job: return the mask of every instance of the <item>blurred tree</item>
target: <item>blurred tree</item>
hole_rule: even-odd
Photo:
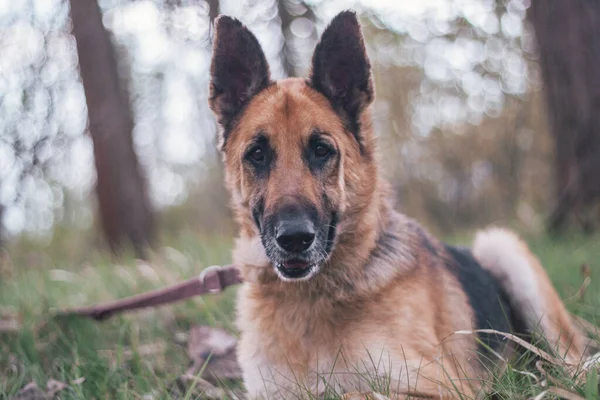
[[[208,12],[209,20],[211,26],[213,22],[219,14],[220,13],[219,0],[208,0],[206,1],[207,3],[209,8]]]
[[[101,13],[96,0],[71,0],[71,15],[73,23],[73,33],[77,43],[80,71],[86,98],[89,118],[89,127],[94,147],[94,155],[97,174],[97,183],[96,187],[101,221],[107,241],[114,252],[119,251],[128,240],[139,257],[143,257],[147,246],[152,242],[154,227],[153,215],[147,194],[145,182],[133,146],[132,133],[133,123],[127,90],[119,79],[114,49],[108,33],[103,26]]]
[[[371,51],[377,91],[374,122],[380,137],[380,148],[385,166],[391,166],[388,174],[402,209],[445,236],[483,224],[524,222],[528,228],[537,229],[537,210],[546,209],[546,170],[544,134],[533,135],[532,130],[544,132],[537,122],[536,82],[527,62],[531,55],[530,33],[523,24],[527,5],[521,0],[483,0],[479,2],[441,2],[440,7],[432,6],[423,23],[410,16],[393,15],[393,11],[368,13],[369,19],[363,23],[367,40],[367,49]]]
[[[543,2],[532,1],[527,15],[536,33],[539,50],[539,59],[543,76],[551,129],[555,142],[556,172],[556,205],[550,217],[549,228],[553,231],[562,231],[573,216],[585,230],[590,230],[598,220],[599,215],[592,215],[598,208],[600,201],[600,81],[597,69],[600,64],[600,2],[581,0],[548,0]]]
[[[23,230],[46,233],[62,215],[52,213],[63,206],[66,193],[58,183],[59,177],[54,173],[59,162],[69,159],[68,148],[72,145],[77,116],[72,116],[70,125],[61,117],[68,106],[64,93],[75,94],[69,84],[71,76],[64,50],[68,47],[68,40],[61,30],[67,20],[61,13],[63,2],[57,3],[57,12],[42,18],[36,14],[35,3],[31,0],[22,7],[23,18],[5,17],[2,21],[0,48],[4,49],[0,71],[0,236],[5,240],[13,234]],[[59,152],[63,157],[54,157]]]
[[[446,235],[488,223],[523,223],[535,230],[539,228],[539,213],[550,209],[554,138],[549,134],[537,65],[531,62],[536,50],[531,29],[525,19],[530,0],[482,0],[475,2],[377,2],[362,0],[355,5],[361,9],[366,42],[377,81],[377,99],[374,105],[374,119],[385,169],[398,194],[399,208]],[[214,142],[215,125],[206,101],[207,91],[206,73],[210,56],[210,21],[221,11],[239,18],[257,34],[268,58],[274,79],[307,74],[318,31],[349,3],[339,0],[288,0],[237,2],[210,0],[157,0],[149,1],[102,1],[102,22],[111,36],[121,87],[129,89],[135,148],[155,209],[177,206],[178,219],[161,218],[161,232],[168,228],[180,233],[183,225],[212,234],[228,218],[227,199]],[[91,223],[89,196],[93,181],[93,142],[86,132],[85,96],[77,65],[76,43],[70,34],[69,1],[59,0],[51,7],[37,7],[39,0],[24,0],[9,8],[2,20],[0,75],[0,203],[3,207],[7,238],[20,232],[48,234],[57,223],[86,229]]]
[[[4,211],[5,207],[0,202],[0,247],[1,249],[4,243],[4,231],[2,221],[3,221]]]

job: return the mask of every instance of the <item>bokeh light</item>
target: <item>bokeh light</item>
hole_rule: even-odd
[[[405,208],[418,215],[429,214],[432,221],[449,210],[468,223],[459,213],[484,213],[487,220],[521,210],[537,210],[548,198],[543,189],[528,189],[528,179],[548,180],[548,163],[528,161],[528,171],[508,180],[518,179],[517,200],[501,197],[493,214],[472,208],[478,198],[507,191],[499,174],[506,172],[501,160],[509,154],[538,154],[537,159],[547,157],[548,145],[531,144],[546,140],[539,98],[539,72],[531,62],[535,53],[531,30],[525,19],[527,0],[438,0],[416,1],[404,0],[318,1],[280,0],[217,1],[221,12],[237,17],[250,27],[264,48],[274,78],[307,74],[317,36],[338,11],[352,7],[360,12],[377,83],[377,101],[373,109],[387,172]],[[18,2],[0,1],[0,145],[0,201],[3,227],[10,235],[25,232],[47,235],[57,222],[88,227],[94,213],[93,190],[95,177],[92,143],[88,133],[85,97],[79,76],[75,42],[70,33],[69,6],[65,0],[33,0]],[[102,0],[103,23],[114,41],[122,79],[127,83],[134,116],[134,144],[149,183],[152,202],[157,209],[192,202],[208,210],[227,207],[219,174],[215,121],[207,105],[211,43],[210,4],[204,1]],[[498,146],[515,131],[526,132],[509,148]],[[197,195],[214,191],[218,196]]]

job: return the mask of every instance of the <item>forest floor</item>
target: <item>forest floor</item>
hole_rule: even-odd
[[[189,233],[163,242],[169,245],[157,250],[148,263],[122,256],[118,261],[98,251],[75,248],[73,243],[54,244],[45,247],[31,244],[14,245],[0,255],[0,398],[31,398],[23,388],[29,384],[29,394],[43,392],[64,399],[148,399],[232,397],[239,392],[240,383],[230,377],[214,384],[225,389],[208,393],[203,380],[194,378],[205,372],[204,368],[190,368],[195,358],[189,345],[194,325],[217,327],[237,336],[234,320],[235,288],[227,289],[225,293],[194,298],[172,305],[117,316],[100,323],[78,318],[53,318],[58,309],[104,302],[182,281],[196,275],[206,266],[226,264],[230,259],[231,239],[210,237]],[[600,323],[600,237],[570,236],[566,238],[532,237],[528,239],[534,252],[538,255],[571,312],[594,324]],[[558,366],[532,362],[536,356],[528,351],[493,378],[492,387],[497,398],[512,399],[547,398],[598,399],[598,372],[593,367],[577,380]],[[582,264],[588,264],[591,271],[589,285],[582,296],[581,289],[583,283]],[[386,388],[374,388],[382,393]],[[330,398],[341,398],[334,393]]]

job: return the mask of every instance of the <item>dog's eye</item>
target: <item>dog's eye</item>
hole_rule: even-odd
[[[255,148],[251,150],[248,154],[248,156],[253,162],[258,163],[262,163],[266,160],[265,151],[260,147],[255,147]]]
[[[327,146],[322,144],[318,144],[315,148],[314,153],[316,157],[323,158],[328,156],[331,152],[330,148]]]

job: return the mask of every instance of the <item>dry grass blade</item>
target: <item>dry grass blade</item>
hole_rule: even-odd
[[[537,370],[539,371],[541,375],[540,386],[543,387],[547,387],[548,385],[548,375],[544,368],[543,367],[542,362],[539,360],[538,360],[535,365]]]
[[[512,341],[535,354],[541,358],[547,361],[556,365],[569,366],[574,366],[568,363],[564,360],[559,359],[553,356],[533,345],[515,335],[491,329],[480,329],[478,330],[466,330],[456,331],[455,334],[466,334],[473,335],[479,333],[496,334],[502,336],[507,339]]]
[[[139,345],[134,349],[127,347],[124,348],[119,351],[111,349],[103,350],[99,350],[99,354],[110,359],[114,361],[119,357],[123,358],[123,360],[130,360],[137,356],[145,357],[165,353],[168,347],[166,342],[162,341],[158,341],[153,343]]]
[[[590,277],[586,277],[583,282],[582,285],[576,293],[575,296],[577,300],[581,300],[585,294],[585,293],[591,282],[591,278]]]
[[[71,380],[71,385],[79,385],[85,382],[85,377],[81,377],[77,379],[76,379],[72,381]]]
[[[550,395],[563,399],[568,400],[587,400],[583,397],[582,397],[575,393],[556,387],[552,387],[542,392],[532,400],[541,400],[545,398]]]
[[[537,370],[542,374],[543,380],[541,383],[542,388],[543,387],[547,387],[548,385],[548,381],[553,385],[557,387],[564,386],[556,378],[549,374],[547,372],[544,368],[544,362],[540,360],[538,360],[535,365]]]
[[[350,393],[347,393],[342,396],[342,400],[389,400],[389,397],[380,394],[375,392],[354,392]]]
[[[545,373],[541,375],[543,377],[539,377],[532,373],[531,372],[513,369],[514,372],[521,375],[526,376],[532,379],[535,383],[540,385],[541,387],[545,387],[548,385],[545,381]]]
[[[590,276],[586,276],[582,284],[575,294],[567,299],[565,300],[568,304],[569,303],[580,301],[582,300],[591,282],[591,278]]]
[[[68,388],[67,384],[63,382],[52,379],[49,379],[46,386],[47,387],[46,392],[39,388],[35,382],[31,382],[25,386],[19,391],[14,399],[17,400],[45,400],[54,398],[59,392],[64,390]]]
[[[594,325],[585,319],[579,316],[575,315],[571,315],[573,321],[589,334],[592,335],[598,335],[599,333],[598,328]]]
[[[583,263],[580,268],[580,272],[581,274],[584,278],[588,278],[591,277],[591,269],[588,263]]]
[[[581,368],[584,371],[588,371],[590,368],[595,367],[599,367],[600,365],[600,353],[596,353],[585,360],[584,361]]]

